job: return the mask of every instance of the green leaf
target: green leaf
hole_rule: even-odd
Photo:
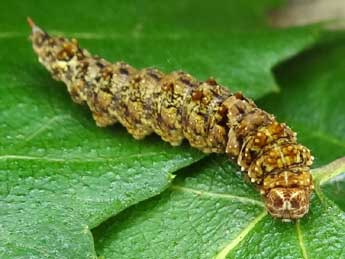
[[[142,141],[135,141],[119,126],[103,129],[97,128],[87,110],[72,103],[61,83],[54,82],[45,70],[37,62],[27,38],[29,30],[24,19],[29,15],[49,32],[78,37],[85,48],[110,60],[122,59],[138,67],[153,66],[168,71],[181,69],[189,72],[201,79],[213,76],[234,90],[242,90],[247,96],[258,97],[278,89],[271,73],[271,67],[314,43],[318,39],[317,31],[313,28],[273,30],[266,27],[264,13],[279,1],[268,0],[255,3],[251,1],[225,1],[202,3],[195,0],[178,2],[172,1],[105,1],[99,3],[88,1],[35,1],[35,3],[12,0],[2,6],[0,42],[0,208],[0,258],[94,258],[95,254],[90,229],[130,206],[160,193],[170,185],[175,171],[199,160],[204,155],[186,146],[172,148],[154,136]]]
[[[155,137],[151,137],[143,141],[135,141],[119,126],[106,129],[98,129],[85,110],[71,104],[63,88],[54,88],[57,84],[50,81],[48,91],[42,77],[35,84],[14,84],[9,87],[2,87],[0,93],[4,95],[8,91],[6,102],[1,102],[1,120],[0,177],[0,230],[0,255],[10,258],[22,255],[30,255],[42,258],[66,256],[86,258],[94,254],[92,239],[89,229],[96,226],[106,219],[133,204],[158,194],[166,188],[173,178],[172,172],[200,159],[203,155],[186,145],[175,149]]]
[[[257,191],[249,184],[244,183],[241,174],[223,157],[205,159],[201,162],[184,170],[169,189],[159,196],[134,206],[128,209],[99,227],[94,231],[97,253],[106,258],[256,258],[342,258],[345,252],[345,213],[324,196],[320,188],[320,180],[324,177],[328,177],[331,172],[322,170],[324,174],[319,174],[315,181],[317,192],[313,195],[310,213],[300,221],[289,223],[283,223],[279,220],[272,219],[267,213]],[[332,171],[338,171],[338,167],[345,168],[344,160],[332,167]]]
[[[247,96],[257,98],[273,91],[279,91],[271,72],[271,68],[280,61],[293,55],[313,44],[318,38],[318,28],[296,28],[281,30],[275,30],[267,27],[265,15],[267,10],[277,5],[281,1],[275,0],[266,0],[258,2],[248,1],[229,1],[221,0],[201,4],[196,0],[190,0],[179,3],[172,0],[162,2],[158,1],[104,1],[96,4],[91,1],[72,1],[64,0],[53,3],[39,0],[35,5],[16,0],[8,2],[3,8],[0,21],[3,26],[2,39],[19,38],[28,33],[27,26],[24,21],[28,15],[50,32],[79,38],[83,47],[87,47],[90,51],[110,60],[124,60],[132,65],[140,68],[153,66],[167,72],[175,70],[183,70],[189,72],[201,80],[204,80],[211,76],[234,91],[242,90]],[[61,6],[67,6],[63,10],[64,19],[60,19],[61,13]]]

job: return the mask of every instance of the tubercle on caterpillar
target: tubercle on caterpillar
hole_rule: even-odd
[[[252,182],[257,185],[264,199],[267,210],[272,216],[287,221],[303,217],[309,211],[310,196],[314,187],[310,169],[313,158],[307,148],[297,143],[296,133],[283,123],[278,123],[272,115],[258,108],[253,101],[245,97],[240,93],[230,93],[228,89],[220,85],[212,78],[202,83],[183,71],[165,74],[156,69],[150,68],[138,70],[123,62],[111,63],[99,57],[91,55],[87,50],[81,48],[75,39],[70,40],[60,37],[51,37],[28,17],[28,22],[32,29],[31,37],[33,48],[42,64],[50,71],[54,79],[64,82],[74,102],[87,103],[98,126],[104,127],[119,122],[138,140],[154,132],[173,146],[177,146],[186,138],[192,146],[206,153],[225,153],[238,164]]]

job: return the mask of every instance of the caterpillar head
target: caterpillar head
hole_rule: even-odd
[[[308,212],[309,208],[310,196],[310,192],[309,188],[286,188],[278,187],[276,188],[272,188],[268,193],[265,198],[265,203],[268,211],[273,217],[280,218],[287,221],[300,218],[304,216]]]

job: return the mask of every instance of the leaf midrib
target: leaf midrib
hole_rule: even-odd
[[[160,155],[167,155],[167,153],[162,151],[163,152],[153,152],[141,154],[133,154],[122,156],[118,156],[115,158],[99,157],[90,159],[80,158],[77,159],[73,158],[70,159],[66,158],[53,157],[43,156],[30,156],[11,154],[5,155],[1,155],[0,157],[0,161],[3,160],[34,160],[52,162],[58,162],[62,163],[67,162],[77,163],[108,162],[112,162],[125,161],[129,159],[127,158],[133,158],[152,157]]]

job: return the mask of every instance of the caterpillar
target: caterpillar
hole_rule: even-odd
[[[86,103],[89,107],[96,124],[101,127],[109,126],[117,122],[121,123],[134,138],[139,140],[154,132],[173,146],[180,145],[183,139],[187,139],[190,145],[206,153],[224,153],[232,160],[237,163],[250,181],[258,187],[263,198],[268,212],[274,217],[288,221],[302,217],[308,212],[311,194],[314,187],[310,169],[313,159],[309,150],[297,142],[296,134],[286,124],[277,122],[274,116],[257,107],[253,101],[239,93],[232,93],[226,88],[220,85],[212,78],[202,83],[187,73],[180,71],[166,74],[152,67],[138,70],[123,62],[111,63],[102,58],[92,55],[86,50],[81,48],[76,39],[68,39],[61,37],[52,37],[28,18],[28,22],[32,29],[31,39],[34,51],[38,55],[38,59],[54,78],[65,83],[73,101],[80,104]]]

